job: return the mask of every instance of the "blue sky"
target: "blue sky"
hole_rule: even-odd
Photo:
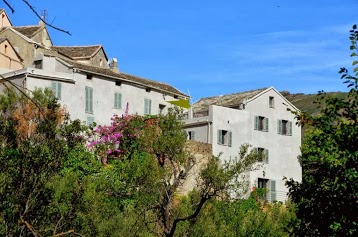
[[[358,0],[261,0],[251,1],[233,0],[211,1],[183,0],[179,1],[157,0],[109,0],[105,1],[75,0],[70,1],[28,0],[40,12],[45,8],[48,12],[47,20],[55,25],[71,32],[72,36],[49,30],[55,45],[84,45],[103,44],[109,58],[116,57],[121,71],[151,79],[169,83],[185,93],[190,93],[194,102],[202,97],[232,93],[272,86],[280,91],[285,90],[295,93],[315,93],[319,90],[330,91],[346,91],[338,73],[340,67],[350,68],[351,62],[348,36],[352,25],[358,23]],[[7,0],[16,8],[13,15],[6,6],[0,6],[6,9],[14,25],[24,25],[37,24],[38,20],[21,0]]]

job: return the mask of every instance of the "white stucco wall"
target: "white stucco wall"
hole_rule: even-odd
[[[210,106],[209,111],[212,121],[212,128],[211,132],[212,140],[212,151],[214,156],[222,153],[221,160],[227,160],[231,157],[237,156],[240,146],[245,143],[251,144],[252,148],[257,147],[264,148],[269,151],[269,161],[267,165],[265,162],[258,162],[261,168],[245,176],[250,178],[250,188],[258,185],[258,178],[266,179],[275,181],[276,185],[276,200],[283,201],[287,199],[286,194],[288,191],[284,184],[283,177],[292,178],[300,182],[302,175],[302,170],[298,158],[300,154],[301,136],[301,129],[295,125],[294,116],[291,112],[287,111],[287,108],[294,109],[275,89],[271,88],[258,96],[248,100],[245,110],[240,110],[218,106]],[[292,121],[292,136],[277,134],[278,119]],[[218,133],[218,129],[232,131],[232,146],[218,144],[217,139]],[[254,129],[254,116],[261,116],[269,119],[269,127],[268,132],[260,131]],[[189,127],[193,120],[186,120],[186,130],[193,130],[193,126]],[[270,108],[269,103],[269,97],[274,97],[274,108]],[[196,137],[202,137],[196,131]],[[270,188],[270,182],[267,187]]]
[[[27,81],[27,88],[31,90],[35,89],[36,87],[40,88],[51,87],[51,81],[60,81],[62,86],[60,103],[65,106],[70,115],[71,119],[79,119],[82,121],[87,121],[87,117],[93,117],[96,124],[108,124],[111,122],[110,118],[115,114],[122,115],[125,111],[126,105],[128,101],[130,114],[144,114],[144,99],[151,99],[151,115],[155,115],[159,113],[159,105],[165,105],[164,114],[171,105],[165,101],[176,100],[173,96],[154,90],[147,92],[145,88],[122,82],[120,86],[117,86],[114,79],[106,78],[94,75],[92,79],[87,79],[87,74],[80,72],[72,72],[68,73],[60,72],[54,72],[56,68],[56,61],[51,59],[47,61],[44,57],[43,66],[44,70],[33,69],[35,73],[28,75]],[[93,113],[85,113],[85,86],[93,87]],[[122,98],[121,109],[114,109],[114,92],[122,93]],[[46,74],[49,79],[42,79],[32,76],[37,73]],[[60,71],[64,71],[63,64]],[[47,71],[48,68],[53,71]]]

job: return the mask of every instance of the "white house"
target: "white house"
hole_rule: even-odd
[[[109,60],[102,45],[72,46],[54,46],[46,28],[42,21],[37,25],[16,27],[12,25],[4,10],[0,9],[1,22],[0,29],[0,56],[4,58],[0,63],[0,93],[7,86],[14,85],[26,91],[32,91],[36,88],[43,88],[48,87],[52,88],[60,103],[65,106],[70,115],[71,119],[79,119],[90,124],[94,121],[99,124],[109,124],[113,114],[124,114],[127,102],[129,105],[129,114],[154,115],[164,112],[173,105],[167,101],[188,100],[189,96],[170,85],[121,72],[119,72],[116,58]]]
[[[108,68],[103,68],[95,66],[83,64],[72,60],[52,55],[57,53],[52,52],[44,55],[38,55],[31,67],[27,67],[23,69],[12,71],[1,74],[3,83],[8,84],[13,83],[21,88],[32,91],[36,88],[42,88],[49,87],[53,89],[56,96],[61,104],[65,106],[72,119],[79,119],[88,123],[109,124],[113,114],[123,114],[127,103],[129,104],[129,114],[151,115],[155,115],[166,111],[168,107],[172,106],[168,101],[187,99],[189,97],[175,88],[167,84],[142,78],[124,73],[115,72]],[[0,84],[0,90],[4,85]]]
[[[193,105],[193,114],[188,117],[185,121],[185,129],[188,134],[188,139],[199,141],[212,144],[212,151],[213,155],[218,155],[222,152],[221,159],[228,159],[237,155],[240,146],[245,143],[249,143],[255,151],[263,154],[260,169],[249,173],[249,182],[251,187],[267,188],[268,192],[267,197],[268,201],[285,201],[287,198],[287,189],[284,184],[283,177],[301,180],[302,176],[302,170],[299,160],[301,140],[301,129],[295,123],[293,114],[286,109],[297,111],[298,109],[293,105],[274,88],[268,88],[220,96],[210,97],[201,99]]]

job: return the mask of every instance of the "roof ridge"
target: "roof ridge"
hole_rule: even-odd
[[[10,26],[13,28],[21,28],[28,27],[26,28],[33,27],[39,27],[39,28],[44,26],[36,25],[27,25],[25,26]]]
[[[74,47],[72,48],[77,47],[103,47],[102,44],[98,44],[94,45],[85,45],[81,46],[77,45],[67,46],[59,46],[55,45],[51,46],[56,48],[57,47],[68,47],[66,48]]]

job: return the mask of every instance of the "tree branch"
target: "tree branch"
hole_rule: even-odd
[[[31,4],[26,0],[22,0],[33,12],[44,24],[52,28],[61,32],[63,32],[69,35],[71,35],[71,33],[70,32],[54,26],[46,21],[42,19],[42,18],[37,12]]]

